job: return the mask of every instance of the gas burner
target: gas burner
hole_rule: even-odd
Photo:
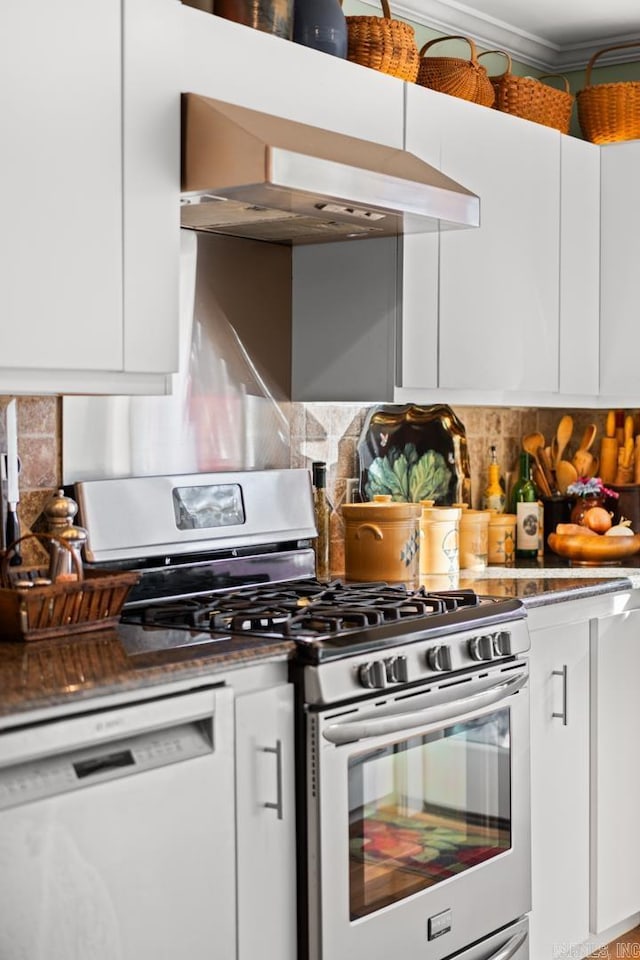
[[[161,626],[188,627],[201,629],[209,627],[208,605],[197,599],[184,599],[178,601],[151,605],[142,608],[138,613],[124,615],[123,620],[136,620],[146,626]]]

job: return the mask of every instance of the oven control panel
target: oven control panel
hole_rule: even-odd
[[[511,629],[501,629],[494,632],[473,635],[461,643],[460,649],[449,643],[434,643],[426,648],[423,655],[425,669],[424,676],[430,672],[447,673],[465,666],[464,660],[468,658],[472,662],[486,662],[512,656]],[[367,689],[383,689],[391,685],[411,682],[408,656],[403,654],[395,654],[384,658],[368,660],[359,665],[357,674],[360,685]],[[421,679],[420,675],[414,679]]]
[[[470,668],[524,654],[529,650],[530,644],[526,619],[517,619],[496,625],[484,626],[410,643],[399,643],[393,647],[305,668],[305,697],[309,704],[333,703],[369,691],[395,689]]]

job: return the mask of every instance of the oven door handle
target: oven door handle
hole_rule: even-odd
[[[511,938],[499,949],[497,953],[491,955],[487,960],[510,960],[515,957],[519,950],[526,942],[528,934],[525,930],[524,932],[517,934]]]
[[[467,715],[481,708],[507,698],[525,686],[528,679],[528,671],[523,671],[482,691],[465,698],[457,698],[434,705],[421,710],[384,717],[354,721],[331,725],[322,731],[323,737],[330,742],[339,745],[407,730],[435,722],[451,719],[462,720]]]

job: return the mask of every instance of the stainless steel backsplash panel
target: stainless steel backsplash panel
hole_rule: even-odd
[[[63,482],[70,483],[85,480],[178,473],[286,468],[290,465],[290,427],[271,384],[267,383],[233,326],[234,314],[252,309],[245,292],[252,279],[245,276],[240,308],[233,303],[234,282],[229,280],[229,250],[225,248],[224,264],[212,239],[189,231],[181,231],[180,298],[180,368],[172,377],[172,395],[160,397],[64,397],[63,402]],[[261,298],[262,322],[268,327],[270,309],[283,309],[277,298]],[[282,285],[274,275],[274,288],[283,290],[288,283],[287,264],[283,260],[285,271]],[[238,274],[243,274],[245,260],[239,247]]]

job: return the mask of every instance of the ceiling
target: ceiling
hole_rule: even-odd
[[[639,45],[634,49],[615,51],[598,59],[598,65],[640,60],[640,5],[637,0],[468,0],[464,3],[450,0],[390,0],[393,13],[445,33],[469,36],[486,48],[495,46],[510,52],[515,59],[542,69],[562,68],[566,70],[583,68],[594,52],[607,46],[636,39]]]

